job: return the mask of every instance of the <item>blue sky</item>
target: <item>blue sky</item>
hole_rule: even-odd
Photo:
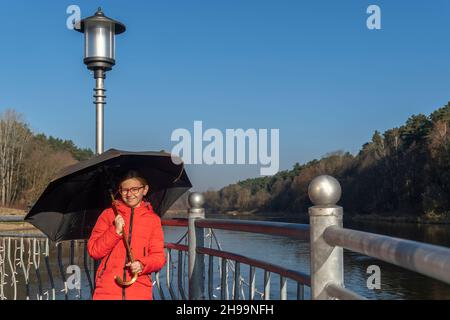
[[[74,4],[80,6],[83,17],[92,15],[100,5],[107,16],[123,21],[128,30],[116,39],[116,66],[106,75],[107,103],[105,110],[105,149],[114,148],[129,150],[171,150],[175,143],[170,141],[171,132],[179,127],[193,130],[194,120],[201,120],[205,129],[254,128],[280,128],[280,169],[290,169],[295,162],[304,163],[332,151],[341,150],[356,153],[376,130],[382,131],[403,124],[410,115],[420,113],[428,114],[450,101],[450,2],[446,0],[420,1],[321,1],[251,0],[205,1],[190,0],[154,1],[2,1],[0,5],[1,38],[0,112],[10,107],[22,113],[34,131],[72,140],[79,146],[95,149],[95,108],[92,102],[94,81],[83,63],[83,35],[66,28],[67,6]],[[259,175],[259,165],[192,165],[187,168],[195,190],[202,191]],[[372,4],[380,5],[382,16],[382,30],[367,30],[367,7]]]

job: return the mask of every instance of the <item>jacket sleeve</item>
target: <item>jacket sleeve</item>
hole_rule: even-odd
[[[142,263],[143,267],[141,274],[150,274],[153,272],[159,271],[165,264],[164,239],[163,231],[160,218],[157,217],[153,227],[152,237],[150,239],[149,248],[147,251],[147,255],[138,259]]]
[[[120,236],[115,232],[115,228],[113,224],[109,220],[107,216],[108,211],[106,210],[102,212],[95,225],[91,234],[91,236],[88,242],[88,252],[91,257],[96,260],[101,259],[109,254],[115,246],[122,238],[122,236]]]

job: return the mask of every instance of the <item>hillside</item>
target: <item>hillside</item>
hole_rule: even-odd
[[[337,178],[342,185],[343,195],[340,203],[348,214],[368,215],[375,214],[388,216],[407,215],[414,217],[426,216],[444,219],[450,215],[450,103],[427,116],[422,114],[412,116],[400,127],[387,130],[382,133],[375,131],[371,141],[364,144],[357,155],[342,151],[330,153],[320,159],[315,159],[305,164],[296,163],[292,170],[282,171],[272,177],[263,177],[241,181],[223,188],[218,191],[205,192],[206,206],[210,212],[247,211],[297,213],[306,211],[311,204],[308,198],[307,191],[309,182],[315,177],[322,174],[328,174]]]

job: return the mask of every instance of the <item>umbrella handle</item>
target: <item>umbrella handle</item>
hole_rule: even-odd
[[[134,283],[137,280],[138,276],[138,272],[134,273],[132,279],[129,281],[123,281],[120,277],[116,276],[114,278],[117,283],[121,286],[129,286]],[[126,236],[124,231],[123,238],[123,240],[128,258],[128,259],[132,264],[134,261],[134,259]],[[110,195],[112,200],[112,208],[115,215],[116,217],[118,214],[117,209],[115,205],[115,200],[113,195],[111,191]]]
[[[128,281],[123,281],[119,276],[115,276],[114,278],[118,285],[125,287],[128,286],[132,285],[137,279],[138,277],[138,272],[134,273],[132,278]]]

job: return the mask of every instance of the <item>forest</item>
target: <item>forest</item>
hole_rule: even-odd
[[[30,129],[28,124],[23,120],[23,116],[10,108],[0,115],[0,207],[6,207],[25,208],[33,204],[57,172],[65,166],[87,159],[93,156],[93,152],[89,149],[80,149],[70,140],[64,140],[43,134],[34,134]]]
[[[304,164],[296,163],[291,170],[282,171],[272,177],[262,177],[240,181],[216,191],[205,192],[206,205],[209,212],[223,213],[230,211],[278,212],[289,213],[305,213],[311,205],[307,193],[309,182],[315,177],[322,174],[331,175],[338,179],[342,187],[342,197],[339,203],[348,214],[361,215],[377,214],[391,216],[400,215],[438,217],[450,217],[450,103],[427,116],[422,114],[411,116],[402,126],[381,132],[375,131],[371,140],[363,145],[358,154],[354,155],[344,151],[333,152]]]

